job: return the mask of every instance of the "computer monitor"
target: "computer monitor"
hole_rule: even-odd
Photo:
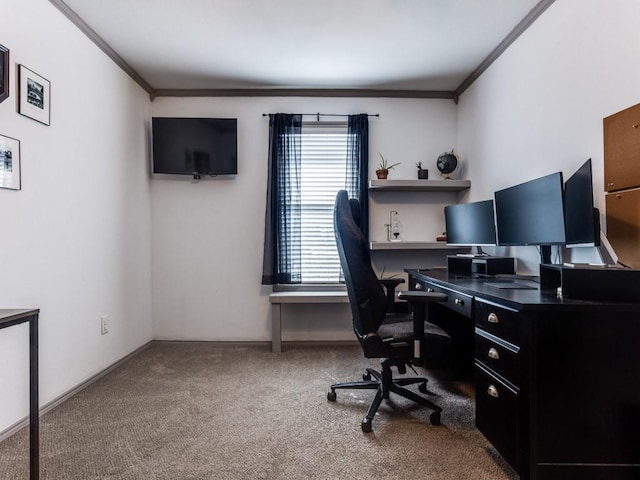
[[[565,182],[564,191],[564,197],[566,240],[566,247],[591,247],[600,245],[600,234],[599,211],[594,208],[592,174],[592,163],[590,158]]]
[[[495,192],[496,221],[498,244],[502,246],[517,246],[534,245],[540,247],[541,263],[551,263],[551,245],[563,245],[566,241],[563,201],[563,180],[561,171]]]
[[[461,204],[444,206],[445,224],[448,245],[480,247],[483,246],[496,246],[496,238],[494,208],[494,204],[493,200],[486,200]]]

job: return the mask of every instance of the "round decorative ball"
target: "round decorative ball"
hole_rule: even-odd
[[[460,163],[459,158],[453,149],[451,152],[446,152],[440,155],[437,160],[436,165],[442,176],[443,176],[447,179],[451,179],[451,175],[456,171]]]

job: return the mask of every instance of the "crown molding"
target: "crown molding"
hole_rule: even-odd
[[[504,52],[521,34],[525,32],[544,11],[556,1],[554,0],[540,0],[529,12],[499,44],[461,84],[455,91],[454,96],[454,100],[457,104],[460,96],[475,80],[481,76],[484,71],[488,69],[491,64],[504,53]]]
[[[395,89],[344,89],[272,88],[263,89],[158,89],[154,90],[155,97],[280,97],[376,97],[399,98],[427,98],[454,99],[454,91],[401,90]]]
[[[64,15],[92,41],[128,75],[144,90],[150,95],[152,101],[154,97],[154,89],[116,52],[77,14],[62,0],[49,0],[49,2],[57,8]]]

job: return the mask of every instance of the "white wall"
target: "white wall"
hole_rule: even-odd
[[[161,339],[217,340],[270,340],[270,307],[267,296],[272,288],[261,286],[268,143],[268,120],[262,113],[380,113],[380,118],[370,118],[370,176],[374,178],[379,150],[392,162],[402,162],[393,172],[391,178],[416,178],[416,162],[421,161],[434,172],[437,155],[454,147],[456,106],[449,100],[291,98],[157,98],[152,105],[153,116],[201,116],[238,118],[238,175],[234,178],[207,179],[194,184],[188,178],[152,179],[153,294],[154,338]],[[285,306],[284,340],[317,339],[353,339],[348,308],[344,306],[322,307]],[[416,231],[406,233],[417,236],[424,235],[428,228],[424,224],[424,208],[391,204],[405,214],[406,225],[412,225],[410,217],[417,215]],[[383,213],[372,212],[372,223],[381,225],[389,218],[386,204]]]
[[[0,17],[0,43],[10,49],[11,96],[0,105],[0,133],[21,140],[22,168],[22,191],[0,189],[0,308],[40,307],[40,393],[43,406],[151,339],[150,200],[145,125],[150,109],[148,96],[55,8],[46,0],[4,0]],[[28,330],[25,325],[0,330],[0,432],[28,414]],[[47,127],[16,113],[17,65],[22,63],[51,82],[51,126]],[[107,336],[100,336],[100,315],[109,314],[112,329]]]
[[[640,44],[640,3],[635,0],[562,0],[554,3],[461,97],[458,114],[458,147],[467,154],[468,175],[474,183],[468,199],[490,198],[493,191],[557,171],[562,171],[566,179],[590,157],[593,161],[594,185],[596,205],[604,215],[602,118],[640,102],[640,67],[636,46]],[[534,247],[520,247],[509,251],[522,259],[520,266],[523,271],[537,272],[538,255]]]

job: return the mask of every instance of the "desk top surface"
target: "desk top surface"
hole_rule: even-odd
[[[489,282],[498,282],[504,280],[499,278],[474,277],[455,274],[450,275],[447,269],[416,270],[406,269],[407,273],[419,279],[432,282],[447,288],[472,296],[479,296],[486,300],[498,302],[519,310],[540,310],[544,309],[565,310],[588,310],[601,309],[609,311],[615,310],[622,311],[640,311],[640,302],[622,302],[581,300],[558,296],[556,288],[546,289],[501,289],[489,286]],[[530,282],[523,277],[522,281],[526,283]],[[513,279],[516,283],[521,280]]]
[[[32,316],[39,314],[39,309],[0,309],[0,328],[11,325],[28,321]]]

